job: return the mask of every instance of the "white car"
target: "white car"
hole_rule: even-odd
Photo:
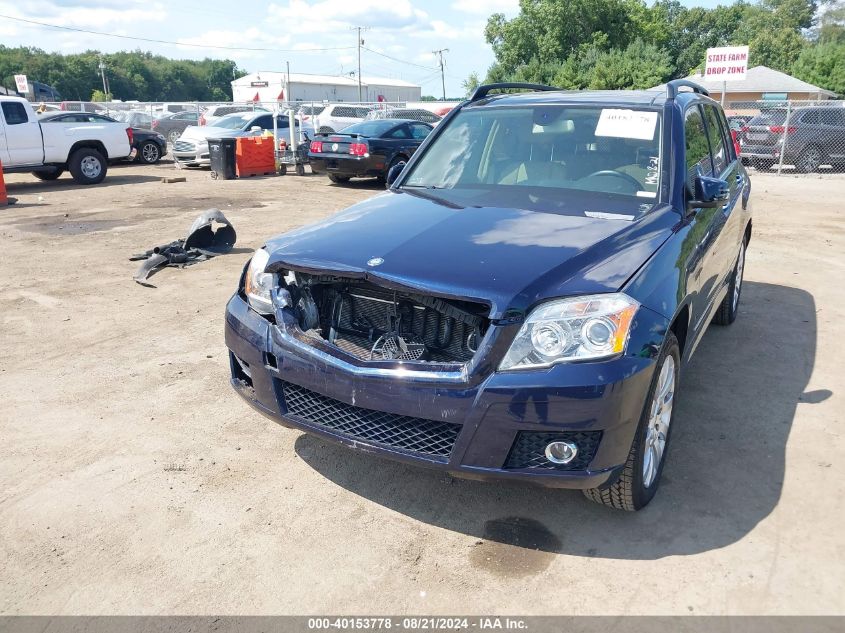
[[[218,119],[232,114],[246,112],[268,112],[270,111],[260,106],[250,105],[223,104],[219,105],[213,105],[209,107],[201,113],[198,122],[200,126],[213,125]]]
[[[178,167],[198,167],[210,165],[208,138],[227,138],[247,136],[258,136],[273,131],[273,114],[266,111],[253,112],[249,111],[230,115],[217,120],[213,126],[189,126],[173,144],[172,149],[172,154]],[[277,127],[280,137],[289,138],[289,117],[277,115]],[[299,137],[299,129],[297,125],[295,133],[297,140]]]
[[[353,105],[340,103],[336,104],[305,105],[301,106],[297,114],[297,118],[302,126],[310,132],[319,133],[331,133],[339,131],[349,126],[362,121],[374,107],[370,106]]]
[[[97,121],[50,121],[56,115],[46,114],[37,117],[30,103],[24,98],[0,96],[0,159],[6,172],[31,172],[40,180],[54,180],[68,170],[75,181],[81,184],[97,184],[105,178],[108,167],[108,161],[126,158],[131,154],[132,131],[126,124],[111,121],[96,117]]]

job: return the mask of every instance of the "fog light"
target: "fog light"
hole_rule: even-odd
[[[568,464],[576,457],[578,450],[577,445],[571,442],[555,441],[547,445],[544,452],[547,459],[551,462],[557,464]]]

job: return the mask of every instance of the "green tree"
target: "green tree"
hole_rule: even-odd
[[[845,42],[830,42],[828,43],[820,43],[804,49],[795,63],[793,70],[795,76],[810,83],[835,92],[839,95],[845,95]]]

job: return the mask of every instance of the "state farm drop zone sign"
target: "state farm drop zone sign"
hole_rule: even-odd
[[[708,48],[706,56],[705,78],[720,81],[741,80],[746,78],[749,50],[749,46],[732,46],[726,47]]]

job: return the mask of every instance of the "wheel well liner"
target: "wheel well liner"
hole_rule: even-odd
[[[680,352],[682,356],[684,352],[689,323],[689,309],[688,304],[685,304],[675,318],[670,326],[670,331],[672,331],[678,341]]]

